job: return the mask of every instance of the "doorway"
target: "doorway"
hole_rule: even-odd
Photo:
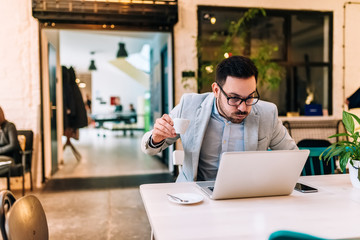
[[[146,109],[146,99],[153,81],[165,83],[174,81],[166,74],[157,74],[161,71],[150,71],[150,66],[154,66],[158,69],[164,69],[164,59],[172,58],[172,54],[164,50],[166,45],[171,39],[171,34],[162,32],[100,31],[80,29],[59,29],[59,61],[61,66],[73,67],[76,73],[78,85],[82,93],[85,103],[87,94],[91,100],[91,108],[88,112],[89,126],[80,129],[79,140],[71,139],[72,143],[83,157],[78,163],[70,149],[65,149],[63,155],[63,163],[52,178],[98,177],[110,176],[148,174],[169,172],[169,166],[160,162],[158,157],[151,157],[140,152],[140,140],[144,131],[145,122],[154,122],[149,120],[152,109]],[[106,122],[100,129],[92,118],[96,115],[113,113],[115,107],[110,100],[115,97],[119,97],[124,111],[128,111],[129,105],[134,105],[137,112],[137,129],[131,137],[129,132],[125,135],[123,131],[116,128],[123,129],[122,123]],[[166,93],[172,91],[162,91],[155,96],[150,96],[150,102],[157,100],[158,108],[163,108],[165,102],[170,107],[168,99],[174,97]],[[116,58],[120,43],[123,43],[128,55],[124,58]],[[96,70],[88,70],[93,60]],[[148,80],[142,77],[148,75]],[[153,53],[151,58],[149,52]]]
[[[168,78],[168,49],[166,44],[161,51],[161,93],[162,99],[161,104],[162,114],[168,114],[169,112],[169,85],[167,80]],[[163,151],[163,156],[162,160],[167,166],[169,163],[169,148],[168,148]]]
[[[57,80],[56,73],[56,67],[57,65],[56,60],[57,60],[55,47],[50,43],[48,43],[48,64],[49,70],[48,68],[49,76],[49,82],[50,104],[50,110],[51,124],[50,122],[51,130],[51,174],[54,174],[58,169],[58,154],[57,147],[58,149],[57,138],[57,123],[56,118],[57,114],[56,105],[57,105],[56,98],[56,84]]]

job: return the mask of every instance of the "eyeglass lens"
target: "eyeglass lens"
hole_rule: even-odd
[[[243,102],[245,102],[246,105],[249,106],[256,104],[259,99],[257,98],[259,97],[249,97],[245,99],[237,98],[228,98],[228,104],[233,106],[237,106],[241,104]]]
[[[219,84],[217,84],[219,87],[221,91],[225,96],[227,99],[228,104],[232,106],[239,106],[243,101],[248,106],[254,105],[258,102],[259,98],[259,95],[257,89],[253,92],[254,96],[245,98],[245,99],[240,98],[236,97],[229,97],[222,88]]]

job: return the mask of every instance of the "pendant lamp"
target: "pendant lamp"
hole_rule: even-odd
[[[97,70],[96,66],[95,65],[95,61],[93,58],[90,63],[90,65],[88,69],[88,70],[92,71]],[[92,55],[94,55],[96,53],[92,51],[92,52],[89,53]]]
[[[97,70],[96,65],[95,67],[95,62],[96,61],[92,60],[91,61],[89,68],[88,68],[90,71]]]
[[[128,56],[127,52],[125,48],[125,44],[121,42],[119,44],[119,49],[117,53],[117,58],[121,58],[126,57]]]

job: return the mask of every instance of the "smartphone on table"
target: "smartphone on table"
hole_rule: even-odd
[[[305,193],[317,192],[318,191],[317,189],[301,183],[296,183],[295,188],[295,190]]]

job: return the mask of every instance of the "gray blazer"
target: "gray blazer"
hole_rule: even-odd
[[[178,135],[174,138],[168,138],[162,146],[157,148],[150,148],[149,142],[152,131],[145,133],[142,139],[141,146],[142,151],[151,155],[155,155],[172,144],[179,138],[181,139],[185,154],[183,170],[178,176],[177,181],[196,181],[197,177],[199,158],[202,143],[211,114],[214,100],[214,93],[192,94],[184,94],[179,103],[169,114],[171,118],[184,118],[190,120],[189,127],[184,135]],[[289,150],[298,149],[295,141],[291,138],[286,129],[278,118],[278,113],[276,105],[272,103],[263,101],[259,101],[252,109],[245,121],[244,132],[244,139],[245,151],[268,150],[266,149],[279,150]]]

